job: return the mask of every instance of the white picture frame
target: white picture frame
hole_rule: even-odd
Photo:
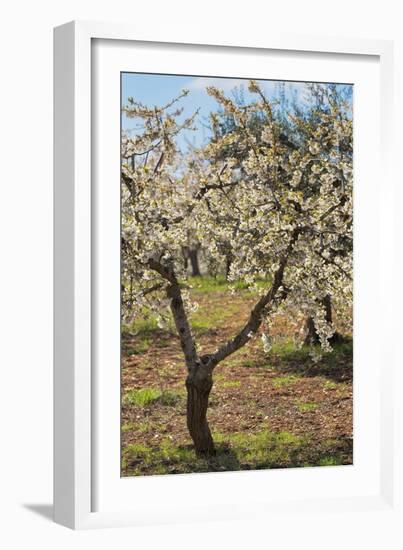
[[[207,497],[196,506],[184,501],[188,484],[200,489],[211,484],[205,476],[165,476],[136,479],[137,484],[125,489],[126,496],[119,504],[117,490],[105,493],[110,505],[99,508],[97,501],[98,485],[109,470],[100,467],[96,454],[106,450],[98,444],[99,435],[97,398],[102,394],[105,401],[105,386],[99,391],[94,360],[96,353],[94,314],[98,298],[95,268],[99,265],[94,244],[98,227],[93,217],[95,192],[93,178],[94,130],[91,113],[97,113],[94,103],[94,46],[97,41],[107,40],[122,45],[154,45],[160,49],[169,44],[180,50],[208,48],[210,53],[237,50],[244,56],[267,52],[295,52],[301,57],[320,53],[334,58],[356,56],[375,60],[378,68],[380,89],[379,125],[380,145],[375,153],[380,155],[385,182],[380,196],[373,194],[371,208],[377,208],[379,224],[375,237],[380,239],[379,264],[393,261],[395,241],[392,222],[393,202],[393,174],[391,170],[393,99],[392,42],[273,34],[268,37],[256,37],[254,41],[240,37],[230,44],[204,32],[200,38],[181,35],[152,36],[131,26],[105,23],[72,22],[55,29],[54,55],[55,94],[55,311],[54,430],[54,521],[75,529],[112,526],[153,524],[171,522],[257,517],[264,519],[268,514],[295,513],[309,509],[312,515],[346,509],[373,513],[387,510],[393,515],[397,488],[393,427],[394,403],[393,371],[395,358],[391,346],[381,346],[386,337],[386,328],[381,325],[377,350],[384,349],[381,356],[373,353],[378,370],[374,370],[369,398],[379,400],[379,415],[373,419],[379,430],[376,464],[378,479],[367,491],[364,486],[372,471],[349,491],[340,488],[327,496],[323,488],[327,482],[338,486],[337,467],[332,480],[318,470],[287,472],[287,479],[281,477],[283,472],[274,472],[280,484],[301,483],[298,495],[288,491],[285,499],[257,497],[254,492],[263,479],[252,472],[237,474],[226,473],[229,502],[207,503]],[[381,291],[376,301],[379,316],[390,314],[391,304],[386,295],[393,282],[393,272],[380,268]],[[146,505],[139,498],[144,487],[155,495],[160,491],[170,494],[170,504]],[[304,478],[318,490],[304,493]],[[344,487],[354,483],[354,475],[347,474]],[[245,497],[249,485],[252,495]],[[117,396],[111,395],[111,402],[116,402]]]

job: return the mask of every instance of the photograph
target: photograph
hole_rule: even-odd
[[[353,465],[353,107],[354,87],[352,83],[267,80],[249,78],[121,72],[120,116],[121,276],[121,477],[290,468]]]

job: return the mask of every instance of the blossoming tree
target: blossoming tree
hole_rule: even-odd
[[[270,349],[270,326],[275,315],[289,308],[313,319],[323,350],[329,353],[333,326],[326,319],[325,296],[331,296],[334,304],[351,304],[352,290],[352,123],[345,104],[330,88],[317,87],[315,93],[322,93],[325,100],[306,111],[287,115],[288,138],[284,140],[284,126],[273,114],[273,106],[256,82],[250,81],[249,89],[257,99],[241,107],[215,87],[207,89],[233,121],[233,131],[215,138],[186,159],[177,149],[176,138],[180,132],[195,125],[194,116],[180,123],[181,110],[177,108],[178,99],[162,107],[149,108],[130,99],[125,109],[126,115],[142,122],[133,138],[122,137],[122,302],[125,319],[129,321],[138,314],[154,314],[162,327],[172,316],[184,356],[187,394],[187,425],[198,456],[214,454],[214,444],[207,419],[208,402],[216,367],[260,333],[265,351]],[[230,247],[231,254],[228,281],[244,281],[256,295],[255,304],[231,339],[201,355],[191,328],[192,311],[198,306],[190,301],[187,271],[184,267],[183,250],[189,243],[189,235],[208,253],[211,262],[224,263]],[[258,112],[260,120],[257,132],[251,123]]]

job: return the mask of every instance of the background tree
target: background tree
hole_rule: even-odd
[[[308,91],[303,101],[297,99],[296,95],[292,93],[287,97],[285,90],[285,82],[275,84],[276,91],[274,97],[270,102],[270,115],[277,128],[277,134],[279,142],[290,149],[290,153],[297,149],[301,151],[307,149],[314,138],[318,123],[325,114],[331,114],[332,107],[342,113],[343,118],[351,119],[351,86],[346,86],[306,84]],[[217,142],[225,136],[246,131],[242,126],[237,125],[234,113],[222,108],[211,115],[212,143]],[[248,131],[259,143],[263,131],[267,123],[267,112],[256,105],[254,111],[248,115],[247,122]],[[239,171],[243,172],[242,165],[248,150],[239,148],[239,139],[231,139],[225,147],[219,148],[219,160],[224,161],[229,158],[237,159]],[[332,255],[352,255],[352,235],[346,233],[340,236],[337,245],[337,252],[332,249]],[[305,322],[305,344],[318,344],[320,340],[313,318],[308,316]],[[352,136],[348,135],[339,144],[339,157],[352,165]],[[333,324],[332,305],[332,299],[330,293],[323,298],[322,303],[326,313],[325,318],[329,325]],[[247,108],[243,93],[236,88],[232,91],[233,101],[239,110]],[[226,276],[233,258],[230,243],[222,244],[226,252]],[[306,186],[310,187],[309,192],[321,191],[319,187],[312,187],[307,179],[301,178],[300,189]],[[321,151],[322,158],[327,156],[328,160],[334,152],[333,147],[323,147]],[[342,338],[340,334],[333,333],[332,342],[338,341]],[[297,120],[304,121],[304,125],[296,126],[290,114]],[[260,89],[261,99],[265,99]]]

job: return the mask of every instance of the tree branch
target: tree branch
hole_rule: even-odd
[[[341,206],[342,206],[346,203],[347,199],[348,198],[344,195],[343,195],[338,203],[334,205],[331,207],[319,217],[319,221],[323,221],[325,219],[334,211]]]
[[[162,289],[164,285],[162,284],[164,283],[160,283],[153,285],[153,286],[146,289],[143,289],[141,293],[142,296],[145,296],[155,291]]]
[[[273,282],[269,290],[265,295],[261,297],[252,310],[249,318],[247,322],[234,338],[230,340],[218,349],[219,350],[210,356],[211,363],[215,366],[221,361],[245,345],[250,339],[250,334],[256,332],[262,323],[264,313],[268,311],[276,296],[277,292],[282,285],[283,281],[284,271],[290,254],[303,228],[295,228],[289,243],[278,268],[275,273]]]
[[[170,306],[180,341],[181,347],[185,357],[186,365],[188,369],[195,365],[198,360],[195,343],[191,331],[184,305],[180,286],[172,269],[163,265],[155,259],[150,259],[148,262],[149,267],[159,273],[169,284],[166,290],[167,296],[170,300]]]
[[[336,263],[334,259],[328,258],[325,256],[319,251],[315,251],[315,252],[326,264],[335,266],[348,280],[352,281],[353,279],[349,273],[344,270],[341,266]]]

